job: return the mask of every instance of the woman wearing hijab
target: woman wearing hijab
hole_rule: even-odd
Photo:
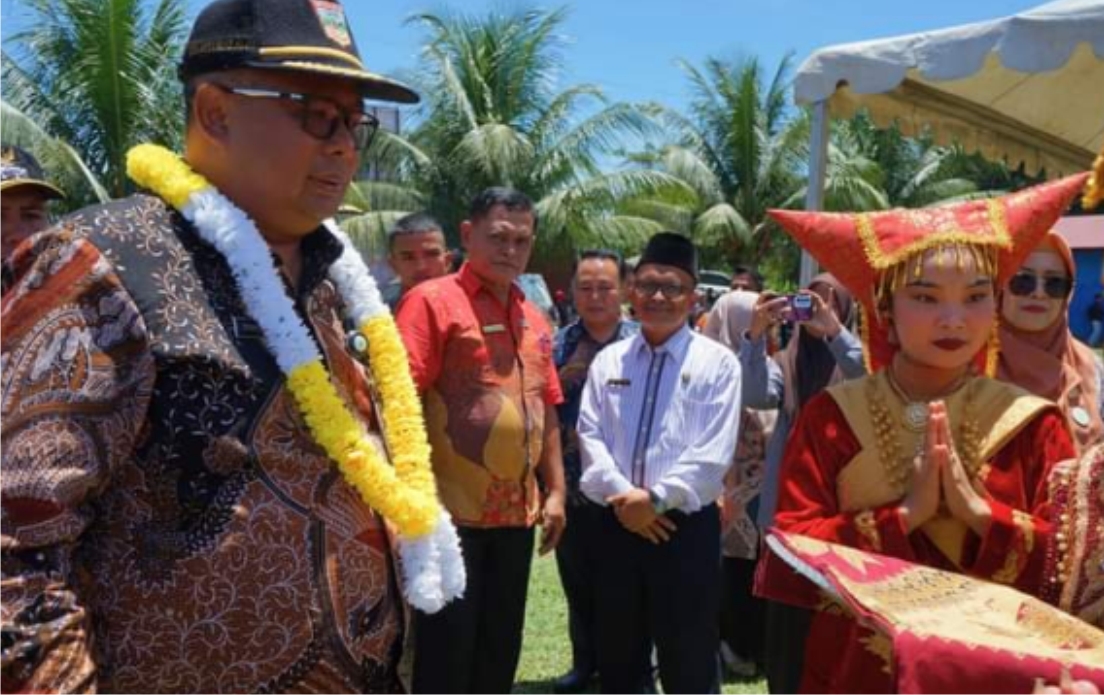
[[[1070,247],[1060,235],[1051,231],[1004,286],[1001,298],[1000,358],[997,378],[1017,385],[1036,395],[1056,402],[1065,416],[1078,450],[1083,451],[1104,440],[1104,423],[1101,418],[1104,407],[1104,365],[1092,350],[1074,338],[1069,329],[1068,317],[1075,267]]]
[[[740,417],[738,443],[732,466],[725,477],[722,510],[722,584],[720,626],[722,660],[732,673],[740,677],[751,677],[762,668],[764,653],[765,603],[751,593],[760,539],[756,516],[765,464],[766,445],[774,428],[777,411],[743,408]],[[736,290],[722,295],[714,304],[705,321],[703,334],[721,343],[738,355],[744,334],[751,326],[756,304],[760,295],[756,292]]]
[[[768,444],[757,518],[759,529],[772,526],[778,495],[781,463],[790,428],[804,404],[830,385],[866,375],[861,343],[849,329],[855,313],[851,294],[829,273],[814,278],[801,293],[812,300],[812,317],[804,321],[796,321],[796,331],[787,346],[773,358],[767,356],[765,335],[772,326],[794,318],[790,298],[771,293],[762,293],[756,304],[751,323],[739,351],[743,380],[743,405],[751,409],[778,409],[777,422]],[[803,652],[809,617],[806,610],[768,601],[766,623],[766,672],[771,692],[796,692],[803,668]]]

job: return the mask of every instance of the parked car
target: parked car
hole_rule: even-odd
[[[731,276],[722,271],[716,270],[700,270],[697,289],[700,293],[704,294],[711,289],[716,297],[729,291],[731,284]]]

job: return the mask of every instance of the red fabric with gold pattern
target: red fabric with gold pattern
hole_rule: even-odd
[[[1053,225],[1084,185],[1088,174],[1083,173],[1027,189],[1002,197],[923,209],[900,209],[868,213],[834,213],[803,211],[771,210],[767,213],[825,268],[839,279],[863,305],[864,313],[864,347],[868,348],[868,365],[873,371],[888,363],[894,351],[886,339],[886,328],[879,320],[876,308],[875,288],[882,272],[917,253],[939,245],[964,244],[999,248],[999,280],[1013,272]]]
[[[1036,677],[1057,683],[1064,665],[1074,679],[1084,679],[1104,688],[1104,632],[1016,589],[878,554],[773,530],[767,544],[778,559],[796,569],[825,600],[821,608],[836,613],[827,617],[843,622],[857,621],[861,628],[855,635],[851,657],[864,656],[863,682],[851,681],[843,692],[939,693],[944,692],[1032,692]],[[832,684],[817,683],[817,691],[833,692]]]

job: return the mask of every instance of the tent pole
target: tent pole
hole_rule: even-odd
[[[814,103],[811,126],[810,154],[807,191],[805,206],[805,210],[820,210],[823,206],[827,159],[828,139],[828,123],[827,100],[822,100]],[[818,264],[804,249],[801,254],[800,273],[800,284],[804,288],[818,272]]]

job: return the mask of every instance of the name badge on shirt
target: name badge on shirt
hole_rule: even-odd
[[[481,326],[483,334],[505,333],[506,327],[501,324],[492,324],[488,325]]]
[[[627,387],[631,386],[631,380],[622,378],[612,378],[607,380],[606,385],[610,387]]]

